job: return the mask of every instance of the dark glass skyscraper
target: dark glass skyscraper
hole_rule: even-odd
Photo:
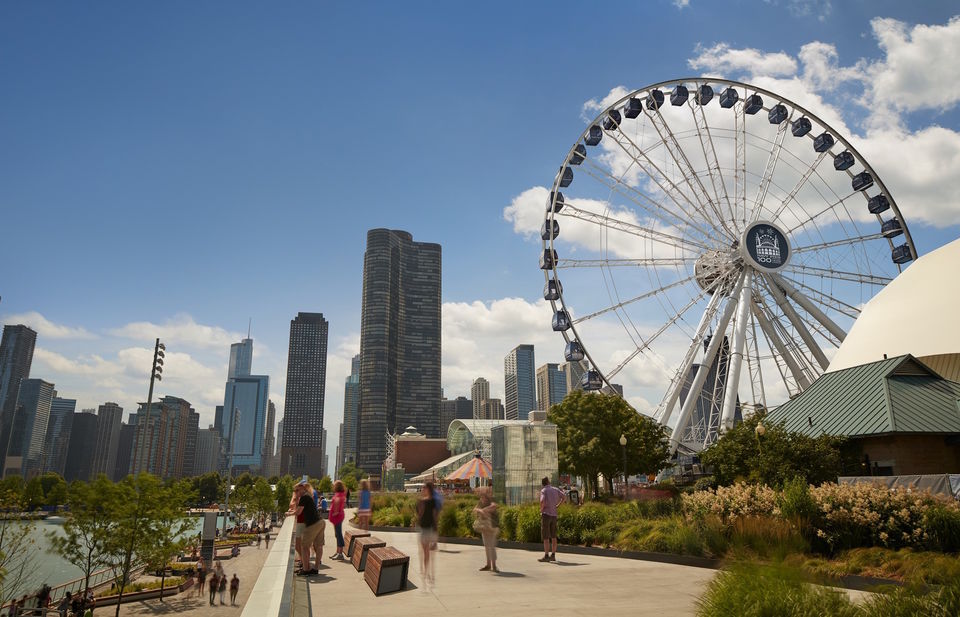
[[[537,394],[535,382],[535,364],[534,345],[524,344],[518,346],[509,352],[504,361],[505,387],[505,420],[527,420],[530,411],[537,409]]]
[[[409,424],[428,437],[440,437],[441,361],[441,248],[439,244],[414,242],[411,235],[404,231],[373,229],[368,232],[364,264],[361,333],[360,405],[358,427],[358,466],[370,473],[379,476],[386,452],[386,433],[404,430]]]
[[[318,478],[322,477],[325,453],[323,449],[323,423],[328,334],[328,323],[321,313],[300,313],[291,321],[288,356],[280,466],[282,471],[296,477],[304,474]]]
[[[0,343],[0,461],[5,461],[10,438],[10,434],[16,410],[21,381],[29,377],[37,333],[25,325],[5,325]]]

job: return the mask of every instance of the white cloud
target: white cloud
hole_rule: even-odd
[[[231,332],[219,326],[210,326],[197,323],[191,316],[184,314],[179,314],[161,324],[156,324],[149,322],[132,322],[109,332],[113,336],[140,341],[151,341],[158,337],[170,348],[174,349],[179,345],[185,348],[192,347],[226,350],[224,354],[228,353],[230,344],[237,342],[246,337],[244,332]]]
[[[681,10],[689,6],[691,0],[673,0],[672,4],[678,9]]]
[[[784,52],[774,52],[770,53],[751,48],[741,49],[735,49],[724,43],[719,43],[709,47],[698,46],[696,50],[697,56],[688,60],[690,68],[701,71],[708,75],[717,76],[734,73],[744,73],[748,75],[786,76],[795,74],[797,69],[797,63],[795,59]]]
[[[52,339],[93,339],[97,337],[82,327],[72,327],[52,322],[38,312],[32,311],[26,313],[3,316],[3,322],[9,324],[22,324],[30,327],[37,332],[40,337]]]

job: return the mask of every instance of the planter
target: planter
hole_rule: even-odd
[[[125,593],[122,598],[122,603],[141,601],[160,598],[161,589],[154,589],[135,592]],[[167,597],[176,595],[193,586],[195,579],[187,579],[181,585],[166,587],[163,590],[163,597]],[[112,606],[117,604],[119,595],[112,595],[110,596],[103,596],[96,598],[97,606]]]

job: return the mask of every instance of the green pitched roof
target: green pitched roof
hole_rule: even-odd
[[[770,412],[768,417],[771,422],[784,422],[788,430],[815,436],[826,434],[841,436],[862,436],[895,433],[960,433],[960,385],[944,379],[910,355],[897,357],[824,374],[800,395]]]

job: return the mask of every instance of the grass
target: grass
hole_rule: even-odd
[[[125,585],[123,593],[125,594],[156,589],[160,589],[161,584],[160,580],[140,583],[132,583]],[[186,580],[182,577],[167,577],[163,582],[164,589],[173,588],[182,584]],[[112,586],[108,591],[97,594],[98,597],[118,595],[117,586]]]
[[[908,549],[894,550],[874,547],[846,550],[830,559],[805,555],[793,555],[787,558],[787,562],[813,574],[834,578],[846,575],[856,575],[890,579],[914,584],[945,585],[960,580],[960,560],[956,556],[926,551],[919,552]]]

